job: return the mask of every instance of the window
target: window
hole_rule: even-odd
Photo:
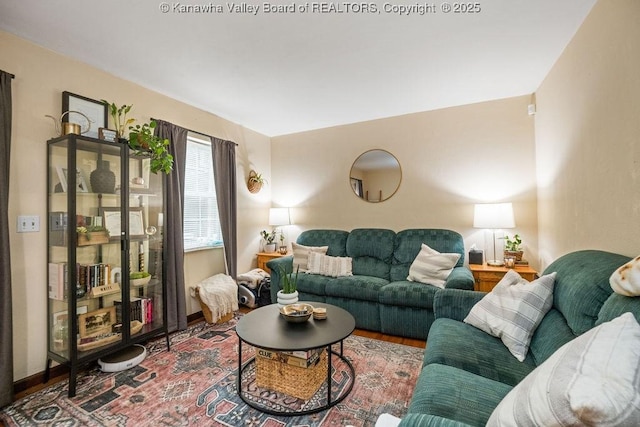
[[[184,211],[183,225],[184,239],[184,251],[223,246],[213,172],[211,141],[201,139],[190,133],[187,140],[185,178]]]

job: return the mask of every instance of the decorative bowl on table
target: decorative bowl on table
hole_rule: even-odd
[[[301,323],[305,322],[310,318],[313,313],[314,308],[312,305],[304,303],[297,303],[295,304],[289,304],[284,306],[280,308],[280,313],[283,318],[287,321],[293,323]]]

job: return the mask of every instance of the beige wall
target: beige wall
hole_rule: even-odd
[[[334,228],[348,230],[360,227],[379,227],[400,230],[413,227],[448,228],[461,232],[468,246],[476,242],[480,248],[485,246],[485,233],[472,228],[474,202],[514,201],[517,228],[509,232],[519,232],[523,238],[528,259],[537,260],[537,232],[533,118],[526,114],[530,96],[520,97],[372,121],[272,138],[273,204],[292,207],[292,219],[296,225],[289,227],[290,238],[294,238],[305,228]],[[402,167],[402,182],[396,194],[390,199],[381,203],[367,203],[355,196],[350,188],[349,173],[353,162],[361,153],[374,148],[387,150],[396,156]]]
[[[640,117],[640,3],[636,0],[601,0],[595,6],[536,93],[538,111],[535,125],[537,156],[540,262],[544,266],[561,255],[574,250],[591,248],[601,249],[633,256],[640,254]]]
[[[13,141],[11,155],[9,222],[11,235],[14,343],[14,373],[15,381],[44,370],[46,358],[46,217],[46,141],[55,135],[52,121],[44,116],[48,114],[60,116],[61,110],[61,93],[66,90],[94,99],[106,98],[120,104],[134,104],[133,116],[145,121],[151,116],[169,121],[182,126],[238,143],[238,241],[239,271],[247,271],[255,262],[255,254],[259,240],[258,231],[266,224],[270,199],[270,187],[256,195],[249,194],[245,184],[250,168],[257,168],[270,180],[270,143],[269,138],[213,115],[174,100],[37,46],[0,31],[0,68],[16,75],[13,84]],[[185,258],[187,286],[215,273],[224,271],[221,249],[186,254]],[[41,231],[36,233],[16,233],[16,218],[20,214],[40,215]],[[199,305],[188,297],[188,313],[199,311]]]

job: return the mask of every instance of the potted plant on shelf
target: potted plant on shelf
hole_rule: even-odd
[[[279,253],[282,255],[286,255],[287,251],[287,247],[284,242],[285,241],[285,237],[283,232],[281,229],[279,240],[280,240]]]
[[[134,155],[147,156],[151,158],[150,171],[155,174],[160,171],[169,174],[173,168],[173,156],[168,152],[169,140],[154,135],[153,131],[158,124],[152,119],[149,123],[145,123],[129,127],[129,147],[134,150]]]
[[[137,287],[145,285],[149,283],[151,278],[151,274],[149,272],[143,271],[139,271],[141,272],[134,272],[130,274],[130,278],[131,286]]]
[[[271,253],[275,252],[276,248],[276,243],[274,242],[277,234],[275,230],[270,231],[272,232],[268,232],[265,230],[261,230],[260,234],[264,240],[265,244],[264,245],[264,251],[267,253]]]
[[[523,251],[521,248],[522,241],[519,235],[515,234],[512,239],[506,234],[504,238],[505,242],[504,257],[507,258],[513,258],[517,261],[522,261],[523,255]]]
[[[297,268],[295,274],[293,272],[287,273],[285,269],[280,266],[278,272],[280,276],[281,288],[277,293],[277,300],[279,307],[298,302],[297,279],[298,281],[299,265]]]
[[[248,190],[252,193],[258,193],[262,187],[267,181],[262,175],[251,169],[247,183]]]
[[[101,101],[107,105],[107,108],[116,128],[117,133],[119,138],[125,138],[127,126],[130,126],[136,120],[132,118],[127,118],[127,114],[131,111],[132,105],[123,105],[119,107],[114,103],[110,103],[103,99]]]
[[[77,246],[81,246],[96,245],[101,244],[108,243],[109,239],[109,232],[105,227],[101,226],[86,226],[80,225],[76,227],[77,235]]]

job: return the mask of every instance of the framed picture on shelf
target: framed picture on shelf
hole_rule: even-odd
[[[116,310],[114,305],[79,315],[79,322],[78,322],[80,338],[87,338],[85,337],[104,334],[112,332],[112,325],[116,323]]]
[[[68,172],[66,168],[59,166],[56,169],[62,192],[67,192],[69,183],[68,176]],[[77,192],[83,193],[87,193],[89,190],[87,183],[83,175],[79,169],[76,169],[76,178]]]
[[[121,234],[122,224],[121,225],[120,207],[102,207],[101,212],[103,218],[104,226],[109,232],[111,240],[117,240]],[[144,217],[142,208],[130,208],[129,213],[129,234],[131,238],[145,237]]]
[[[66,91],[62,93],[62,113],[69,111],[78,111],[89,117],[89,123],[86,123],[87,119],[80,114],[72,112],[63,116],[63,121],[80,124],[84,130],[89,125],[89,131],[84,133],[84,135],[95,138],[99,138],[99,128],[107,128],[108,116],[107,106],[105,103]]]

